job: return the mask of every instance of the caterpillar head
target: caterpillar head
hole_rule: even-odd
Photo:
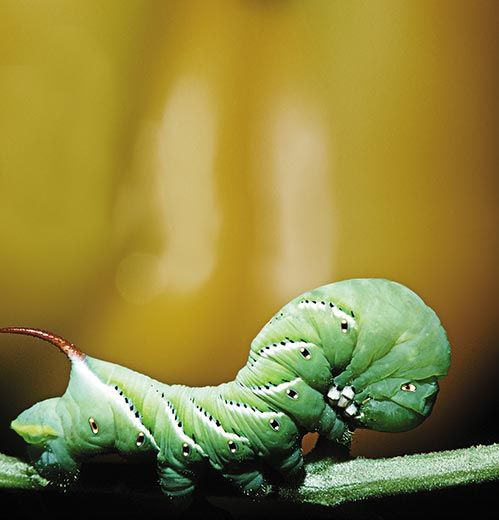
[[[359,427],[367,428],[380,431],[397,432],[409,430],[419,425],[431,412],[439,389],[437,381],[433,379],[422,381],[408,381],[398,378],[391,378],[377,385],[369,386],[368,397],[364,398],[359,407],[360,412],[357,419]]]
[[[361,391],[357,395],[358,411],[357,421],[361,427],[382,431],[396,432],[409,430],[417,426],[425,420],[431,412],[439,390],[438,379],[447,373],[450,357],[449,345],[445,333],[438,320],[434,319],[426,322],[419,334],[403,333],[393,345],[382,361],[373,363],[365,373],[354,380],[353,387]]]
[[[352,283],[357,283],[362,298],[352,303],[358,315],[359,333],[350,364],[335,379],[331,394],[334,404],[353,426],[391,432],[407,431],[420,424],[431,413],[439,388],[437,380],[447,374],[450,362],[450,346],[445,332],[435,312],[422,301],[416,294],[406,287],[394,282],[379,279],[350,281],[348,287],[351,292]]]

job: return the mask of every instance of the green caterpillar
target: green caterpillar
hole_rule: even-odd
[[[210,466],[247,494],[257,492],[266,486],[266,468],[277,470],[285,479],[298,479],[303,465],[300,441],[305,432],[316,432],[330,441],[347,444],[354,429],[361,428],[396,432],[410,429],[421,423],[430,413],[438,391],[437,380],[447,373],[450,361],[450,349],[446,334],[436,314],[413,292],[403,285],[383,279],[354,279],[323,286],[305,293],[285,305],[264,327],[252,342],[248,361],[233,381],[218,386],[197,388],[164,384],[126,368],[87,356],[66,340],[39,329],[16,327],[2,328],[0,332],[32,335],[52,343],[65,353],[71,362],[70,380],[66,392],[60,397],[39,402],[19,415],[10,425],[31,446],[31,455],[38,470],[51,478],[76,477],[81,462],[88,457],[115,451],[125,456],[147,454],[156,458],[160,485],[165,494],[174,498],[192,494],[204,467]]]

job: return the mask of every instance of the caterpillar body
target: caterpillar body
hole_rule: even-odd
[[[52,343],[67,355],[71,363],[70,381],[64,394],[38,403],[20,414],[10,425],[30,445],[33,461],[38,470],[51,478],[76,477],[80,465],[86,458],[103,453],[117,452],[123,455],[148,454],[156,459],[160,486],[165,494],[172,497],[186,496],[193,492],[204,467],[211,466],[243,492],[257,492],[266,486],[266,468],[272,468],[288,479],[298,479],[303,463],[300,441],[305,432],[314,432],[334,442],[348,443],[354,428],[368,428],[383,431],[403,431],[415,427],[430,414],[438,389],[437,380],[447,373],[450,361],[450,349],[446,334],[435,312],[407,287],[385,279],[353,279],[326,285],[302,294],[283,307],[263,328],[252,343],[247,363],[231,382],[212,387],[192,388],[180,385],[167,385],[121,366],[85,355],[71,343],[49,332],[25,327],[3,327],[0,332],[32,335]]]

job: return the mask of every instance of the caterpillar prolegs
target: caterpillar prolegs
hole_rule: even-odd
[[[2,328],[0,332],[32,335],[52,343],[65,353],[71,362],[70,380],[65,394],[38,403],[20,414],[10,425],[31,447],[32,457],[38,470],[49,477],[77,475],[80,463],[88,457],[103,453],[117,452],[123,455],[147,454],[156,458],[160,485],[164,493],[172,497],[192,494],[204,467],[211,466],[243,492],[259,492],[266,484],[266,467],[276,470],[287,479],[297,479],[303,464],[300,442],[305,432],[317,432],[323,437],[337,443],[347,443],[354,428],[367,428],[383,431],[403,431],[415,427],[430,414],[438,389],[437,380],[447,373],[450,361],[450,349],[446,334],[435,312],[407,287],[385,279],[353,279],[326,285],[302,294],[284,306],[263,328],[252,343],[247,363],[232,381],[218,386],[197,388],[164,384],[126,368],[85,355],[69,342],[51,333],[37,329],[18,327]]]

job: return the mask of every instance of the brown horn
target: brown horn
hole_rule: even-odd
[[[48,331],[40,330],[42,329],[19,327],[6,327],[4,328],[0,328],[0,333],[6,333],[28,335],[41,339],[50,343],[58,348],[71,359],[76,358],[83,360],[85,358],[85,354],[78,350],[76,346],[63,338],[56,335]]]

